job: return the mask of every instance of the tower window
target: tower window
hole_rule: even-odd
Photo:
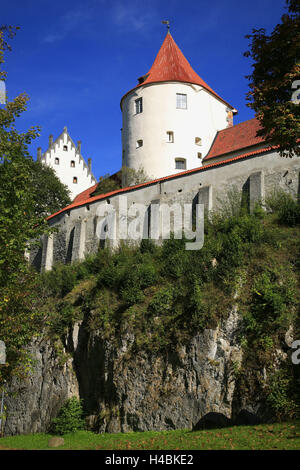
[[[77,177],[73,177],[73,184],[77,184],[78,182],[78,178]]]
[[[202,144],[202,139],[199,137],[195,137],[195,144],[201,146]]]
[[[172,131],[167,131],[167,142],[172,143],[174,143],[174,132]]]
[[[139,148],[143,146],[143,140],[137,140],[136,144],[136,148]]]
[[[73,160],[71,160],[70,165],[73,169],[75,166],[75,161]]]
[[[176,108],[179,109],[187,109],[187,96],[188,95],[184,94],[177,93],[176,96]]]
[[[136,114],[142,113],[143,109],[143,103],[142,98],[139,98],[135,100],[135,110]]]
[[[59,165],[59,158],[56,157],[55,160],[55,164],[58,165]]]
[[[64,151],[67,151],[68,150],[68,146],[66,145],[64,145],[63,148]]]
[[[186,159],[181,158],[177,158],[176,160],[175,158],[175,168],[178,169],[186,169]]]
[[[198,158],[202,160],[202,153],[200,152],[198,152],[197,155]]]

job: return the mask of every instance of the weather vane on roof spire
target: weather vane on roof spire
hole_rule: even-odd
[[[166,24],[167,25],[167,29],[169,33],[170,28],[170,24],[169,20],[165,20],[161,22],[163,23],[161,24]]]

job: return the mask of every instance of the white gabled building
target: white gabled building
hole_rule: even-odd
[[[196,168],[202,165],[202,160],[207,154],[213,142],[217,132],[233,125],[233,116],[237,111],[208,86],[204,81],[193,69],[168,32],[151,68],[148,73],[138,79],[139,84],[134,88],[125,94],[121,100],[121,107],[123,120],[122,133],[122,165],[135,169],[143,168],[146,174],[151,178],[158,178]]]
[[[97,181],[91,170],[91,159],[89,158],[87,164],[81,154],[81,143],[79,140],[76,147],[68,132],[66,127],[64,127],[63,131],[58,138],[54,142],[52,134],[49,137],[49,146],[45,153],[42,154],[41,146],[38,149],[38,160],[50,167],[54,169],[56,174],[63,184],[65,184],[69,189],[71,193],[71,199],[73,199],[80,193],[95,184]]]

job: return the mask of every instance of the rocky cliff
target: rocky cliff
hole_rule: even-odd
[[[250,412],[252,417],[261,418],[266,417],[266,410],[256,391],[241,399],[237,387],[238,371],[244,358],[237,338],[240,326],[240,315],[233,309],[228,317],[215,329],[206,329],[200,334],[195,335],[187,344],[167,353],[154,355],[142,351],[133,356],[129,351],[133,338],[129,333],[123,338],[119,347],[113,346],[111,342],[103,339],[100,331],[89,332],[84,320],[74,326],[65,342],[64,353],[68,354],[63,362],[55,347],[47,341],[41,339],[32,344],[33,370],[26,380],[21,383],[16,381],[11,384],[6,397],[7,417],[4,430],[5,435],[47,431],[51,421],[67,398],[74,395],[83,399],[88,424],[91,429],[98,432],[117,432],[195,428],[208,416],[234,418],[243,410]]]

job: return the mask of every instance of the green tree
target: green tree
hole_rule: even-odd
[[[34,188],[35,204],[35,212],[37,216],[46,216],[54,213],[65,207],[71,203],[70,192],[67,186],[62,183],[56,175],[54,170],[38,161],[30,161],[30,166],[32,178],[32,184]]]
[[[255,111],[261,125],[258,135],[263,136],[268,144],[279,147],[280,156],[291,157],[295,155],[300,156],[299,140],[300,132],[300,104],[291,97],[297,95],[297,88],[300,94],[299,80],[300,76],[300,7],[299,0],[286,0],[287,13],[282,16],[281,21],[268,36],[265,29],[253,29],[251,34],[245,37],[251,39],[250,48],[244,55],[253,59],[253,69],[252,74],[248,76],[250,90],[247,95],[248,106]]]
[[[118,172],[113,175],[105,175],[104,177],[100,177],[98,185],[92,196],[108,193],[122,188],[122,187],[132,186],[143,183],[150,180],[150,178],[145,172],[143,168],[140,168],[137,170],[123,166]]]
[[[26,132],[22,133],[18,132],[15,126],[15,121],[26,108],[28,97],[24,92],[12,101],[7,100],[5,105],[0,108],[0,331],[1,339],[5,341],[7,348],[7,358],[9,367],[0,371],[9,374],[18,369],[26,368],[28,358],[24,351],[24,347],[29,341],[36,329],[38,317],[34,312],[32,301],[35,281],[24,255],[26,250],[30,248],[30,240],[36,239],[48,230],[44,217],[36,213],[36,203],[34,182],[32,176],[32,159],[28,151],[28,146],[39,134],[39,127],[32,127]],[[5,51],[11,49],[6,40],[14,36],[16,28],[4,26],[0,28],[0,68],[3,64]],[[0,79],[6,81],[6,72],[0,69]]]
[[[82,400],[80,400],[75,397],[70,397],[66,402],[61,408],[57,417],[52,420],[52,428],[53,432],[62,435],[75,432],[84,428],[83,410],[82,405]]]

